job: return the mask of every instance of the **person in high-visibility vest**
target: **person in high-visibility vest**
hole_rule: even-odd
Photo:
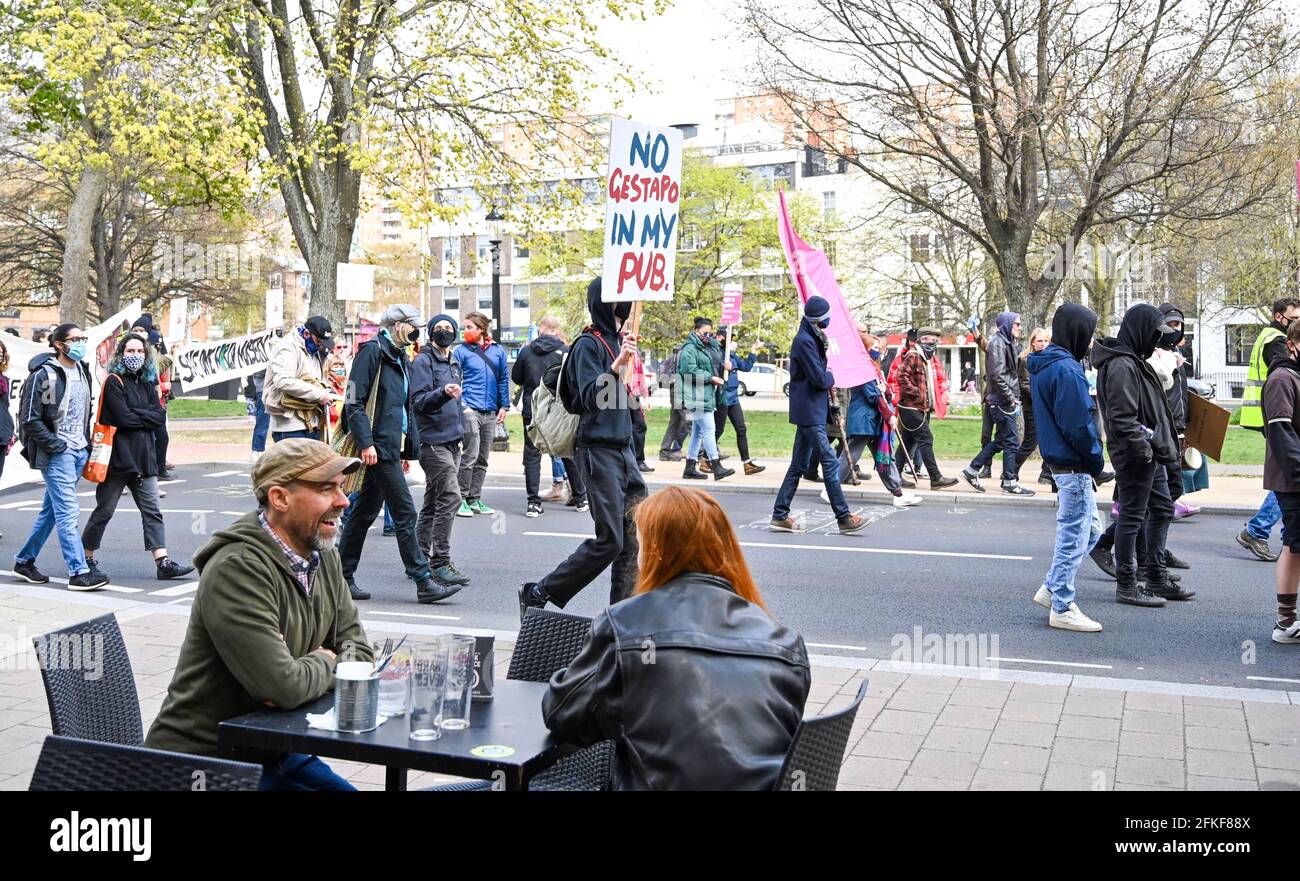
[[[1242,427],[1263,432],[1265,423],[1261,404],[1263,387],[1267,378],[1269,366],[1276,358],[1286,358],[1286,332],[1291,323],[1300,317],[1300,298],[1286,297],[1273,302],[1271,323],[1262,329],[1253,346],[1246,386],[1243,393],[1240,422]],[[1281,512],[1274,492],[1269,492],[1258,511],[1236,538],[1237,542],[1262,561],[1275,562],[1278,556],[1271,552],[1268,542],[1271,531],[1281,519]]]

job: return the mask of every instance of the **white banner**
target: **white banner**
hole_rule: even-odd
[[[682,136],[680,130],[615,119],[611,125],[602,282],[602,302],[672,301],[681,190]]]
[[[366,264],[338,263],[336,275],[336,299],[343,301],[373,302],[374,294],[375,265]]]
[[[168,326],[166,336],[167,341],[174,341],[180,344],[186,340],[189,323],[188,318],[188,300],[185,296],[171,299],[168,316]]]
[[[179,382],[184,393],[236,378],[241,378],[264,369],[268,364],[278,338],[273,329],[233,339],[191,345],[174,354],[173,379]]]

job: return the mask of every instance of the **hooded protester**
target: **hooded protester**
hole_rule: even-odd
[[[522,584],[519,593],[521,618],[528,606],[541,607],[549,602],[562,608],[607,568],[611,569],[610,603],[616,603],[630,596],[637,579],[637,541],[633,517],[636,506],[647,492],[633,448],[632,399],[620,372],[637,360],[636,336],[622,331],[631,311],[631,302],[607,303],[602,300],[602,280],[597,276],[588,287],[587,301],[591,322],[572,345],[558,380],[558,396],[565,409],[579,416],[575,470],[582,472],[596,536],[583,542],[567,559],[539,581]]]
[[[1019,313],[1004,311],[995,318],[997,332],[989,341],[986,356],[986,387],[985,398],[996,434],[962,472],[962,477],[977,492],[985,492],[979,481],[981,470],[990,465],[997,451],[1002,450],[1003,458],[1002,489],[1004,493],[1028,496],[1035,492],[1019,484],[1017,455],[1019,446],[1018,425],[1022,410],[1020,402],[1016,340],[1020,337],[1021,322]]]
[[[1266,429],[1266,450],[1264,470],[1264,488],[1274,494],[1281,512],[1282,526],[1282,545],[1275,571],[1277,614],[1271,640],[1281,644],[1300,644],[1300,624],[1297,620],[1297,587],[1300,583],[1300,360],[1300,321],[1291,322],[1285,341],[1285,357],[1274,353],[1261,397],[1261,403]]]
[[[828,340],[824,331],[831,321],[831,307],[824,298],[814,295],[805,302],[799,328],[790,347],[789,421],[797,427],[790,464],[776,499],[770,526],[773,531],[796,532],[801,530],[790,514],[790,507],[800,479],[815,457],[820,461],[822,476],[828,497],[842,534],[852,534],[864,530],[869,521],[850,511],[839,480],[839,461],[831,447],[826,428],[830,413],[830,394],[835,384],[834,377],[827,365]]]
[[[560,364],[567,349],[560,335],[560,322],[552,316],[545,316],[537,321],[538,336],[528,344],[521,348],[511,370],[511,380],[521,391],[522,415],[525,428],[523,460],[527,498],[526,516],[532,518],[544,513],[540,491],[540,475],[541,455],[526,429],[532,423],[532,397],[548,371]],[[572,459],[562,459],[564,470],[572,489],[572,496],[579,510],[586,510],[586,494],[579,470],[575,466]]]
[[[1076,304],[1063,304],[1052,318],[1051,344],[1025,358],[1040,447],[1046,467],[1050,469],[1058,491],[1057,530],[1053,557],[1044,581],[1033,601],[1050,609],[1049,627],[1080,632],[1099,632],[1103,627],[1085,615],[1076,604],[1075,578],[1084,557],[1097,542],[1102,531],[1095,501],[1095,479],[1105,468],[1101,442],[1090,414],[1091,406],[1088,384],[1082,365],[1097,324],[1097,316],[1089,308]]]
[[[428,604],[444,600],[461,590],[460,585],[441,584],[433,577],[428,559],[416,539],[416,512],[406,479],[407,461],[417,458],[420,439],[417,419],[410,399],[410,369],[405,347],[416,340],[419,334],[418,311],[408,303],[391,306],[381,316],[379,335],[358,347],[349,378],[349,388],[343,418],[358,447],[366,471],[353,509],[343,525],[338,543],[343,575],[354,600],[369,599],[369,593],[356,587],[355,576],[368,532],[385,502],[392,509],[399,551],[407,577],[416,583],[418,603]],[[368,411],[372,392],[375,400],[372,416]]]
[[[1170,491],[1175,503],[1175,521],[1200,512],[1200,508],[1184,503],[1181,498],[1185,491],[1183,464],[1186,460],[1186,433],[1189,414],[1189,392],[1187,378],[1186,360],[1180,350],[1185,338],[1185,320],[1183,312],[1173,304],[1167,302],[1158,307],[1171,332],[1164,335],[1156,351],[1149,360],[1164,384],[1174,422],[1174,428],[1180,456],[1179,465],[1170,471]],[[1166,549],[1167,565],[1174,568],[1176,559]],[[1184,565],[1177,568],[1188,568]]]
[[[1115,558],[1118,602],[1141,606],[1163,606],[1166,599],[1189,600],[1195,593],[1181,589],[1170,580],[1165,561],[1165,545],[1168,528],[1173,516],[1173,501],[1169,490],[1168,469],[1179,461],[1173,416],[1159,378],[1147,362],[1170,329],[1155,306],[1140,303],[1127,310],[1116,337],[1099,340],[1093,345],[1091,361],[1098,371],[1098,401],[1105,424],[1109,455],[1116,471],[1119,517],[1115,534]],[[1145,523],[1146,585],[1141,587],[1137,579],[1137,540]]]

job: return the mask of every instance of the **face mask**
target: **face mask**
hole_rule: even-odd
[[[311,355],[315,355],[320,352],[320,348],[310,333],[304,328],[301,332],[304,342],[306,351]]]
[[[465,342],[472,344],[478,343],[481,340],[482,336],[481,332],[475,327],[466,327],[463,335]]]
[[[432,333],[432,341],[439,347],[444,349],[450,346],[455,339],[455,335],[453,331],[449,329],[435,329]]]
[[[937,343],[920,343],[919,346],[926,357],[932,356],[935,352],[937,347]]]
[[[881,356],[879,351],[875,349],[871,349],[869,352],[869,356],[874,360],[879,361]]]
[[[84,340],[67,345],[65,353],[68,358],[74,361],[80,361],[85,357],[86,351],[86,344]]]
[[[122,358],[122,362],[129,371],[134,373],[140,371],[144,365],[146,357],[142,354],[125,354]]]

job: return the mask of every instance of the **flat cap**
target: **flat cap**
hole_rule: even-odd
[[[326,482],[342,474],[352,474],[362,465],[359,459],[340,456],[328,445],[320,441],[307,438],[289,438],[276,443],[261,456],[253,467],[251,476],[255,495],[260,503],[265,501],[270,488],[282,486],[296,480],[315,482]]]

